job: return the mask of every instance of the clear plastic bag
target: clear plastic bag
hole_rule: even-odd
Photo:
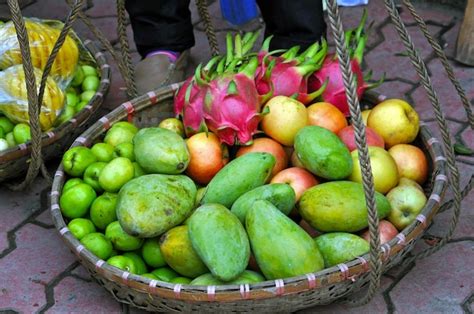
[[[11,120],[15,123],[29,123],[27,90],[26,87],[25,76],[22,64],[12,66],[0,72],[0,111]],[[49,130],[60,113],[64,106],[65,98],[65,94],[53,78],[48,77],[41,106],[40,119],[40,124],[43,131]],[[41,81],[42,71],[36,68],[34,72],[37,84],[37,92],[39,92],[39,82]]]

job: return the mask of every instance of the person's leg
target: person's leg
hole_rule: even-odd
[[[126,8],[129,14],[134,35],[134,39],[139,53],[144,57],[149,53],[158,49],[181,52],[194,46],[194,40],[193,29],[189,7],[190,0],[126,0]]]
[[[303,50],[326,35],[326,25],[323,12],[322,0],[257,0],[261,13],[266,25],[265,36],[274,35],[270,45],[270,50],[279,49],[286,49],[299,44]]]

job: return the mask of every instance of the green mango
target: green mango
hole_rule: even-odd
[[[214,276],[219,279],[225,281],[229,281],[234,279],[240,275],[247,267],[250,255],[250,247],[248,238],[244,228],[236,216],[231,213],[227,208],[219,204],[205,204],[196,209],[188,221],[188,231],[192,246]]]
[[[194,278],[208,272],[208,269],[199,256],[193,248],[188,233],[188,226],[184,225],[185,226],[178,226],[171,229],[161,236],[160,241],[159,239],[161,253],[168,265],[181,275],[188,277]]]
[[[214,203],[219,203],[230,209],[232,205],[240,196],[249,191],[264,184],[270,176],[276,161],[273,155],[268,153],[256,152],[243,155],[231,161],[218,172],[209,183],[202,199],[201,204]]]
[[[174,132],[167,129],[159,128],[144,128],[137,133],[133,139],[135,159],[145,172],[149,173],[172,174],[177,174],[181,173],[187,168],[190,158],[189,152],[184,139]]]
[[[260,274],[254,271],[248,270],[244,270],[242,274],[235,279],[227,282],[222,281],[213,276],[211,273],[207,273],[200,276],[191,281],[190,285],[202,285],[206,286],[211,285],[225,285],[250,284],[265,281],[265,278]]]
[[[317,185],[305,191],[299,201],[298,208],[301,215],[311,226],[320,231],[327,232],[333,232],[337,231],[344,232],[356,232],[368,227],[367,214],[367,210],[363,187],[361,183],[346,181],[335,181],[333,182],[328,182]],[[379,192],[375,192],[376,205],[378,210],[378,215],[380,219],[386,217],[391,209],[390,204],[385,196]]]
[[[245,223],[245,217],[248,209],[252,207],[255,201],[261,199],[267,200],[278,208],[283,214],[288,215],[291,211],[296,203],[294,189],[290,185],[281,183],[277,183],[260,186],[240,196],[232,205],[231,212],[236,215],[243,224]]]
[[[169,175],[151,174],[135,178],[126,183],[120,190],[118,194],[116,209],[117,217],[120,224],[125,231],[131,235],[141,237],[154,237],[162,234],[173,227],[180,224],[188,215],[193,210],[196,194],[196,187],[193,181],[189,177],[182,175]]]
[[[332,233],[326,233],[315,238],[315,241],[323,257],[325,266],[326,268],[352,260],[358,256],[366,254],[370,248],[369,243],[364,239],[354,234],[342,232],[334,232]]]
[[[291,277],[301,275],[318,271],[324,268],[323,258],[314,241],[304,230],[269,202],[265,200],[257,200],[248,211],[246,217],[246,228],[250,240],[252,251],[259,267],[262,272],[267,279],[275,279]]]
[[[317,126],[306,126],[296,133],[294,148],[297,156],[306,169],[318,176],[330,180],[338,180],[346,178],[352,173],[353,161],[349,150],[337,135],[327,129]]]

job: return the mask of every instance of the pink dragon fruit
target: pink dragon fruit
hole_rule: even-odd
[[[227,144],[232,145],[236,144],[243,145],[248,145],[252,140],[252,136],[257,133],[257,129],[261,116],[260,112],[261,102],[255,86],[254,75],[258,63],[256,58],[252,58],[246,66],[238,73],[226,73],[211,80],[206,92],[204,108],[204,117],[207,125],[210,130],[217,134],[221,141]]]

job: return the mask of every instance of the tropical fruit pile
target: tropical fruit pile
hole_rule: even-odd
[[[340,72],[333,54],[328,54],[325,42],[315,44],[300,54],[296,47],[285,51],[267,52],[268,39],[258,55],[250,52],[258,33],[227,38],[227,55],[214,57],[207,65],[199,65],[194,76],[187,79],[175,95],[174,108],[179,117],[165,119],[159,125],[140,129],[128,122],[117,122],[92,147],[75,146],[63,155],[63,170],[69,175],[60,195],[60,208],[71,232],[87,249],[111,265],[132,273],[168,282],[201,285],[241,284],[304,275],[351,260],[368,252],[367,213],[353,127],[347,119],[347,102],[341,88]],[[408,103],[399,99],[388,99],[363,112],[367,125],[367,137],[376,192],[375,196],[379,217],[382,242],[389,241],[414,220],[427,201],[421,186],[427,178],[428,164],[423,151],[412,143],[419,132],[418,114]],[[366,36],[360,27],[347,33],[349,45],[356,38],[356,52]],[[365,89],[365,82],[359,82],[359,88]],[[309,89],[311,81],[317,90]],[[356,70],[360,61],[354,60]]]
[[[99,85],[98,71],[93,67],[85,64],[80,55],[80,42],[68,35],[57,55],[47,80],[41,105],[40,118],[41,130],[46,131],[71,119],[74,114],[82,109],[93,96]],[[27,90],[20,49],[13,23],[8,22],[0,25],[0,151],[26,142],[30,139]],[[26,19],[25,24],[28,33],[31,55],[35,78],[38,90],[46,63],[60,32],[60,28],[53,27],[54,23],[50,21],[46,23],[35,19]]]

